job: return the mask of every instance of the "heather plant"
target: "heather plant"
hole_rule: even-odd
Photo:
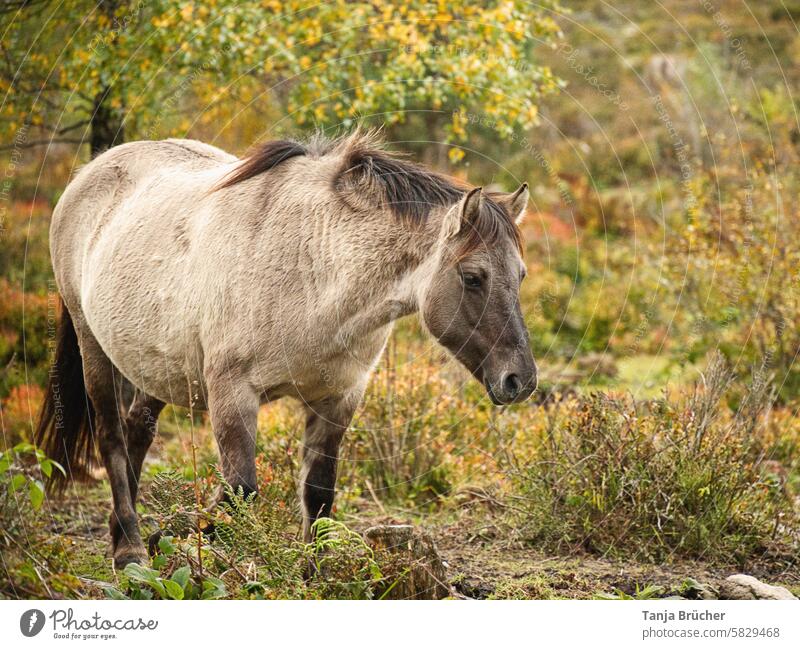
[[[792,240],[798,218],[791,199],[800,183],[793,166],[788,166],[777,186],[772,172],[758,165],[745,173],[728,159],[723,159],[717,168],[696,177],[696,214],[678,228],[679,235],[670,243],[672,276],[681,276],[681,306],[676,331],[683,342],[674,349],[677,362],[692,361],[716,346],[733,362],[751,366],[764,362],[766,372],[774,375],[779,397],[782,402],[791,402],[797,399],[800,388],[800,372],[796,363],[800,337],[795,323],[800,315],[800,291],[797,278],[798,251]],[[722,155],[732,156],[734,152],[724,151]]]
[[[798,523],[792,495],[778,479],[766,470],[767,449],[760,434],[774,396],[768,383],[756,377],[740,396],[738,410],[731,411],[724,400],[732,389],[732,375],[718,355],[692,391],[676,400],[666,398],[649,401],[601,394],[571,398],[550,407],[547,425],[538,433],[535,451],[524,459],[517,456],[510,476],[513,484],[511,519],[520,538],[561,551],[580,547],[596,553],[661,561],[673,556],[703,558],[710,561],[745,563],[761,556],[775,545],[795,543]]]

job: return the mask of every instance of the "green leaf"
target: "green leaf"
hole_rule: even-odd
[[[40,508],[44,500],[45,492],[43,484],[38,480],[31,480],[29,483],[29,495],[32,506],[36,511]]]
[[[173,574],[171,578],[172,580],[180,585],[184,591],[191,575],[191,571],[188,566],[184,566],[177,569]]]
[[[184,590],[182,586],[178,583],[172,580],[168,579],[163,581],[163,584],[166,590],[166,593],[169,598],[175,600],[182,600],[184,597]]]
[[[165,587],[161,579],[158,579],[147,583],[162,599],[167,599],[167,592]]]
[[[159,579],[159,573],[153,569],[134,563],[127,565],[123,571],[126,576],[131,579],[138,582],[149,584]]]
[[[13,449],[16,454],[23,454],[33,452],[35,451],[35,447],[32,444],[24,442],[20,442],[22,443],[17,444]]]
[[[168,536],[162,536],[159,540],[158,544],[159,550],[163,555],[169,556],[175,553],[176,549],[172,541],[172,537]]]
[[[104,593],[108,599],[117,600],[127,600],[129,599],[126,595],[116,588],[112,586],[107,586],[103,588]]]
[[[26,477],[22,474],[17,474],[12,477],[10,482],[10,486],[9,490],[12,494],[17,491],[23,487],[26,481]]]
[[[40,468],[43,474],[48,478],[52,476],[53,465],[52,461],[48,459],[45,459],[40,462]]]
[[[209,577],[203,581],[203,590],[201,598],[205,600],[212,599],[218,599],[226,596],[226,591],[224,583],[219,578]]]
[[[65,477],[67,477],[66,471],[65,470],[63,466],[59,463],[53,460],[48,460],[49,463],[54,467]]]
[[[140,600],[153,600],[153,592],[148,588],[140,588],[136,587],[132,588],[131,595],[131,599]]]

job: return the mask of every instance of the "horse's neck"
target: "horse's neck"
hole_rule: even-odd
[[[343,262],[358,270],[357,276],[351,276],[337,287],[337,309],[340,315],[347,314],[340,322],[339,336],[346,342],[381,328],[404,316],[413,314],[419,310],[420,299],[435,267],[435,240],[431,236],[431,227],[413,228],[389,221],[388,228],[406,228],[400,236],[385,238],[394,241],[393,245],[384,246],[382,250],[371,250],[359,259],[358,255]]]

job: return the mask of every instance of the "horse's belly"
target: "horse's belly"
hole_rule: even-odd
[[[280,373],[281,396],[289,395],[299,397],[304,403],[311,403],[332,396],[342,396],[363,390],[371,372],[378,361],[392,327],[386,327],[350,344],[345,350],[332,350],[312,344],[298,348],[301,352],[293,358],[286,358],[287,364]],[[257,375],[266,376],[271,370],[275,376],[275,367],[268,368],[262,367],[257,370]],[[336,338],[335,333],[327,338]],[[313,340],[313,336],[309,336],[306,340]],[[270,394],[269,388],[264,392]]]
[[[205,408],[205,388],[202,369],[202,353],[186,341],[176,340],[145,321],[132,321],[130,327],[114,328],[112,319],[104,318],[102,313],[95,312],[93,318],[87,318],[92,332],[105,353],[120,372],[140,390],[165,402],[188,407]]]
[[[185,305],[175,301],[179,288],[149,276],[142,265],[109,265],[100,257],[95,260],[98,271],[83,281],[81,303],[82,311],[92,333],[103,350],[120,372],[140,390],[165,402],[186,406],[205,407],[203,376],[203,352],[198,340],[197,330]]]

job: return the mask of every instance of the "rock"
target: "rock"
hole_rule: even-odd
[[[455,590],[459,593],[466,599],[470,599],[485,600],[495,593],[495,587],[490,583],[484,581],[479,578],[473,577],[461,576],[454,584]]]
[[[687,599],[698,600],[715,600],[719,599],[719,593],[717,589],[707,584],[698,581],[692,578],[687,578],[684,583],[681,589],[682,593]]]
[[[751,576],[742,574],[737,574],[729,577],[720,584],[720,598],[730,600],[790,600],[797,599],[790,591],[785,588],[766,584]]]
[[[441,599],[451,595],[447,580],[445,565],[440,557],[434,541],[429,534],[410,525],[382,525],[369,528],[364,533],[365,539],[376,555],[376,559],[387,578],[387,583],[384,591],[386,599]]]

